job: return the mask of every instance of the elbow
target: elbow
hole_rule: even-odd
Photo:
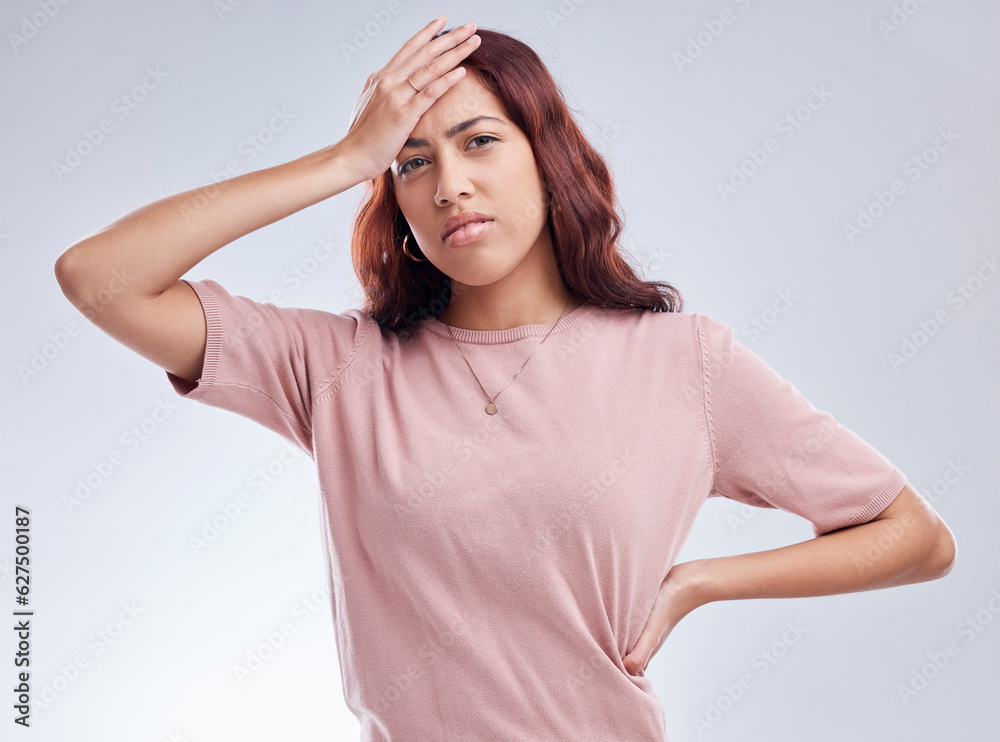
[[[957,552],[957,544],[953,534],[946,524],[938,518],[936,522],[924,562],[924,571],[927,580],[939,579],[948,575],[953,570]]]
[[[56,280],[64,294],[67,290],[70,272],[69,261],[69,250],[65,250],[56,260],[54,266],[54,272]]]
[[[56,260],[54,266],[54,274],[61,291],[71,303],[76,304],[80,293],[80,270],[78,254],[74,245],[64,251]]]
[[[97,318],[107,310],[119,314],[128,312],[128,307],[136,299],[154,298],[164,291],[148,292],[139,271],[133,267],[120,264],[116,248],[108,246],[107,242],[89,237],[72,245],[58,256],[54,264],[55,278],[64,296],[86,317],[97,325]]]
[[[71,304],[92,321],[98,312],[119,300],[124,288],[123,282],[119,280],[120,271],[112,271],[110,279],[95,257],[96,253],[83,242],[78,242],[66,249],[56,260],[54,266],[54,274],[61,291]]]
[[[899,519],[900,535],[909,545],[905,548],[907,556],[902,559],[902,575],[905,582],[922,582],[943,578],[952,571],[956,557],[957,547],[954,535],[930,504],[907,484],[898,498],[882,513]]]
[[[955,536],[942,520],[938,522],[937,537],[934,541],[934,547],[931,552],[929,569],[932,575],[931,579],[937,580],[948,575],[955,565],[955,557],[958,552],[958,545],[955,540]]]

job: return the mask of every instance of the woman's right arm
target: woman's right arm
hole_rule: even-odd
[[[191,287],[179,278],[215,251],[249,233],[350,188],[362,181],[345,163],[338,143],[289,162],[177,194],[141,207],[68,248],[55,263],[55,275],[66,297],[93,323],[121,343],[180,378],[193,383],[201,376],[206,340],[206,325],[201,303]]]
[[[64,294],[88,319],[118,341],[183,380],[194,383],[202,374],[207,334],[205,316],[196,293],[179,278],[213,252],[247,234],[385,172],[426,110],[463,76],[456,64],[475,49],[477,39],[464,44],[476,31],[462,26],[434,39],[444,22],[443,15],[409,39],[383,68],[369,76],[354,108],[348,132],[341,141],[292,161],[177,194],[139,208],[69,247],[55,262],[55,275]]]

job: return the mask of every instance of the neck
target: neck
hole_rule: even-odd
[[[569,289],[560,281],[559,285],[544,292],[504,292],[492,290],[490,286],[455,286],[455,295],[447,308],[437,319],[455,328],[474,330],[504,330],[526,325],[554,323],[580,306],[580,302],[570,295]]]
[[[548,230],[543,232],[534,245],[516,267],[500,279],[480,285],[463,284],[451,277],[452,297],[447,307],[437,319],[455,328],[482,331],[505,330],[527,325],[554,323],[581,304],[572,295],[560,274]]]

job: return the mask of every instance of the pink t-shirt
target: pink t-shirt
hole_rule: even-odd
[[[780,508],[811,520],[817,534],[868,521],[889,505],[907,481],[903,473],[868,443],[806,400],[797,389],[734,337],[734,328],[707,316],[581,306],[566,315],[499,398],[497,415],[485,414],[488,399],[441,321],[427,317],[411,342],[403,342],[356,309],[333,313],[258,303],[207,280],[189,282],[202,302],[209,332],[203,374],[196,386],[167,374],[178,394],[251,418],[297,444],[317,462],[333,617],[346,702],[360,721],[363,741],[535,740],[661,742],[666,739],[664,708],[647,677],[626,672],[622,660],[636,642],[662,582],[707,497],[720,495],[754,505]],[[498,331],[453,330],[485,388],[493,395],[506,384],[552,326],[539,324]]]

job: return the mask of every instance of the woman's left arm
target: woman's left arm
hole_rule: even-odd
[[[624,659],[625,669],[633,675],[641,672],[680,620],[697,607],[714,601],[744,599],[808,597],[871,590],[938,579],[950,573],[955,558],[956,546],[953,534],[926,500],[907,483],[892,503],[871,521],[831,532],[804,542],[771,550],[734,556],[697,560],[674,565],[665,578],[646,624],[631,652]]]

